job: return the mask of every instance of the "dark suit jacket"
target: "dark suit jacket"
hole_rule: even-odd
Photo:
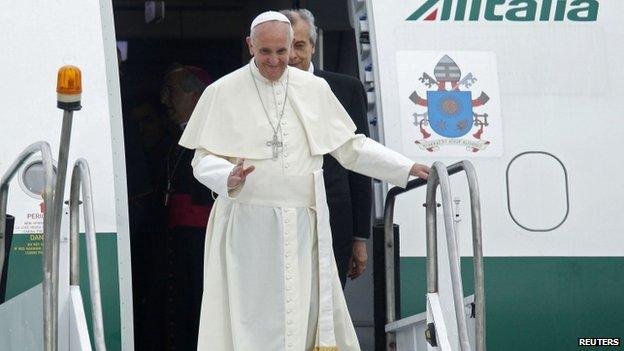
[[[334,250],[341,280],[344,286],[348,260],[352,253],[352,247],[353,237],[369,238],[371,231],[371,213],[372,199],[371,178],[345,170],[331,155],[325,155],[323,166],[327,198],[330,214],[330,224],[332,231],[334,246]],[[367,108],[366,95],[361,82],[350,76],[315,69],[314,74],[325,79],[333,92],[352,119],[356,126],[356,132],[369,136],[367,116]]]

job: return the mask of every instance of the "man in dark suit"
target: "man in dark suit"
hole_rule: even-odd
[[[325,155],[323,166],[327,198],[330,214],[330,224],[332,231],[334,252],[341,282],[344,289],[347,276],[354,279],[360,276],[365,269],[367,260],[366,241],[370,236],[371,228],[371,178],[344,169],[331,155]],[[366,96],[361,81],[349,76],[315,69],[311,61],[315,48],[317,33],[313,15],[306,9],[281,11],[291,22],[294,33],[293,47],[290,55],[289,65],[312,73],[325,79],[333,92],[339,100],[354,122],[357,128],[355,132],[369,136],[366,112]]]

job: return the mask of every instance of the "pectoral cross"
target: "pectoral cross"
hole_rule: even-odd
[[[267,141],[266,144],[268,147],[272,147],[272,153],[273,151],[272,160],[275,161],[278,159],[278,148],[282,148],[283,144],[282,142],[278,140],[277,134],[273,134],[273,138],[271,141]]]

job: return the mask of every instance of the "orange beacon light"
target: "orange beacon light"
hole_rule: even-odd
[[[81,96],[82,90],[81,77],[81,73],[80,69],[74,66],[67,65],[60,68],[58,72],[57,83],[57,107],[67,111],[76,111],[81,109]]]

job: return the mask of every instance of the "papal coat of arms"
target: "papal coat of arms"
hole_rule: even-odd
[[[460,68],[448,55],[444,55],[434,68],[434,78],[425,71],[418,80],[427,87],[426,98],[420,96],[414,90],[408,98],[417,106],[427,108],[422,112],[417,112],[413,114],[415,126],[419,128],[422,139],[414,141],[421,149],[434,152],[446,145],[455,145],[464,146],[467,151],[475,153],[485,149],[491,142],[484,139],[486,127],[488,127],[488,112],[477,113],[476,109],[486,105],[490,98],[483,90],[477,98],[473,99],[473,92],[469,89],[477,80],[473,73],[469,73],[462,77]]]

